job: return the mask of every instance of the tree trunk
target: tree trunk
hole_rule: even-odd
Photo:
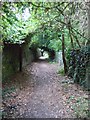
[[[65,57],[65,50],[64,52],[65,48],[65,43],[64,34],[62,34],[62,55],[63,59],[64,69],[65,75],[67,72],[67,65]]]
[[[20,45],[19,50],[19,70],[21,73],[22,69],[22,47]]]
[[[75,38],[77,43],[80,48],[81,48],[80,42],[79,41],[77,37],[73,31],[72,30],[72,34],[74,38]]]

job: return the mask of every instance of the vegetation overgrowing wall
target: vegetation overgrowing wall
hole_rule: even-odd
[[[3,49],[2,60],[2,76],[3,74],[2,78],[3,80],[7,79],[12,75],[16,73],[18,70],[19,72],[20,67],[19,69],[20,65],[20,46],[16,44],[14,45],[15,44],[11,45],[7,45],[9,44],[5,45]],[[33,61],[33,55],[31,50],[28,49],[30,48],[26,45],[23,45],[22,48],[22,67],[26,67],[25,66]]]
[[[89,89],[90,89],[90,83],[89,85],[90,81],[87,74],[89,73],[88,68],[89,65],[90,67],[90,45],[86,45],[88,46],[83,47],[80,49],[76,50],[72,50],[69,55],[70,55],[69,58],[69,68],[68,75],[72,77],[75,83],[79,83],[79,84],[84,86]]]
[[[23,51],[21,52],[23,52],[22,59],[22,66],[25,67],[26,65],[31,63],[34,59],[33,51],[29,49],[29,47],[26,43],[23,47]]]

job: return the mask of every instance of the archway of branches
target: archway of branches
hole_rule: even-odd
[[[55,51],[47,47],[43,46],[40,47],[41,51],[41,56],[43,56],[43,59],[45,55],[44,53],[48,54],[46,55],[48,56],[44,58],[46,58],[52,60],[56,59],[55,58]]]

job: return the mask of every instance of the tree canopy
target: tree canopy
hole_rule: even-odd
[[[3,2],[2,5],[1,16],[2,14],[1,25],[1,32],[3,41],[6,41],[16,43],[22,43],[28,34],[33,34],[32,41],[30,44],[31,45],[33,44],[37,46],[45,45],[46,46],[56,50],[57,52],[60,48],[61,50],[61,36],[63,32],[66,40],[65,41],[67,46],[71,44],[72,48],[75,47],[81,47],[81,45],[85,45],[88,39],[87,36],[87,11],[85,4],[82,2],[78,3],[80,2],[15,2],[17,3],[11,2]],[[82,19],[83,17],[83,21],[82,23]]]

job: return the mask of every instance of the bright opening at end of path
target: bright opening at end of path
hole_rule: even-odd
[[[48,53],[45,51],[44,50],[43,56],[41,56],[38,58],[43,60],[45,59],[48,59],[49,57]]]

